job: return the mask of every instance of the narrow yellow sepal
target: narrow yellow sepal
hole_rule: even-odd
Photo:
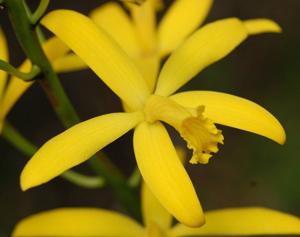
[[[142,114],[138,112],[134,113],[117,113],[109,114],[97,117],[78,124],[53,138],[44,144],[35,154],[26,165],[21,174],[21,187],[24,191],[32,187],[45,183],[59,175],[65,171],[85,161],[95,154],[98,151],[118,138],[137,125],[143,118]]]
[[[91,19],[113,38],[122,48],[126,52],[131,56],[137,56],[140,52],[139,42],[138,42],[136,33],[135,28],[131,20],[125,11],[121,7],[118,3],[110,2],[103,5],[93,10],[90,14]]]
[[[61,73],[72,72],[80,70],[87,69],[88,68],[85,62],[80,58],[76,55],[72,53],[68,54],[59,58],[58,58],[51,63],[53,68],[56,73]]]
[[[142,210],[144,225],[146,226],[150,226],[152,222],[153,223],[157,224],[160,228],[166,231],[171,227],[172,221],[172,217],[160,203],[157,199],[152,193],[145,183],[143,183],[142,186],[141,190]]]
[[[27,217],[18,223],[13,232],[12,237],[42,237],[40,236],[65,237],[69,236],[76,237],[97,237],[101,236],[112,237],[118,236],[131,237],[141,237],[143,234],[143,228],[136,222],[128,217],[121,214],[105,210],[93,208],[62,208],[44,212]]]
[[[236,236],[246,235],[248,236],[257,235],[287,235],[300,234],[300,218],[281,212],[274,210],[256,207],[245,207],[243,208],[231,208],[212,211],[205,213],[206,219],[206,224],[200,228],[189,228],[181,224],[179,224],[173,228],[171,232],[173,236]]]
[[[175,0],[172,4],[168,10],[164,15],[158,26],[157,34],[160,54],[164,56],[171,52],[180,45],[186,37],[190,35],[194,30],[201,25],[206,18],[211,8],[213,1],[211,0]]]
[[[190,91],[176,94],[170,97],[173,100],[179,104],[186,107],[196,108],[200,105],[205,106],[204,115],[216,123],[240,129],[261,135],[273,140],[280,144],[284,144],[286,137],[284,129],[278,120],[270,113],[266,109],[251,101],[243,98],[228,94],[219,92],[207,91]]]
[[[116,94],[132,108],[138,109],[141,108],[149,93],[146,83],[141,74],[129,57],[114,40],[90,19],[83,15],[74,11],[66,10],[57,10],[51,12],[42,19],[41,23],[56,35],[70,47],[70,49],[82,59]]]
[[[157,0],[148,0],[139,6],[131,4],[130,11],[132,16],[133,22],[137,36],[139,41],[139,45],[143,53],[150,53],[156,50],[157,43],[156,30],[156,10]]]
[[[244,25],[239,19],[233,18],[221,20],[206,25],[194,33],[179,47],[173,52],[164,65],[159,76],[156,90],[156,94],[164,96],[167,96],[173,93],[190,80],[202,70],[211,64],[221,59],[227,55],[242,42],[246,38],[248,34]]]
[[[133,58],[134,61],[137,67],[140,71],[142,73],[143,77],[147,84],[150,91],[153,92],[155,87],[156,82],[159,71],[160,65],[160,60],[159,56],[155,53],[147,55],[144,55]]]
[[[281,33],[282,31],[281,27],[275,22],[269,19],[249,19],[251,20],[247,20],[243,21],[244,24],[249,34],[252,35],[264,33]]]
[[[189,226],[194,227],[200,226],[204,224],[204,217],[202,209],[192,183],[181,162],[178,156],[170,138],[164,126],[159,121],[152,124],[143,121],[135,130],[134,135],[134,149],[137,163],[145,182],[151,191],[163,206],[177,219],[181,222]]]

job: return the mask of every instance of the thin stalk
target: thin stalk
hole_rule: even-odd
[[[16,68],[7,62],[4,61],[0,59],[0,70],[2,70],[6,72],[11,75],[15,76],[25,81],[29,81],[36,77],[40,72],[39,66],[33,65],[30,72],[26,73],[20,71]]]
[[[30,157],[34,155],[38,148],[27,139],[17,130],[13,127],[10,123],[6,122],[3,128],[2,134],[1,134],[3,138],[16,148],[26,156]],[[87,188],[96,188],[103,187],[104,185],[104,180],[97,176],[98,177],[93,177],[80,174],[74,171],[69,170],[62,174],[61,177],[62,177],[70,182],[82,187]]]
[[[47,9],[47,8],[49,4],[50,0],[40,0],[40,4],[39,5],[33,14],[31,14],[30,20],[33,25],[37,24],[44,14]]]
[[[23,136],[11,125],[7,122],[4,123],[3,129],[1,133],[1,136],[6,140],[13,146],[16,148],[26,156],[31,157],[37,151],[37,147],[36,147]]]
[[[28,58],[32,61],[32,64],[39,66],[41,73],[44,77],[39,82],[46,93],[56,113],[66,128],[68,128],[80,122],[80,119],[65,93],[65,92],[57,76],[43,51],[37,35],[36,29],[32,24],[28,16],[28,8],[26,4],[23,0],[4,0],[4,3],[7,8],[9,16],[18,40]],[[125,178],[121,173],[119,169],[114,166],[109,160],[103,156],[99,158],[91,158],[89,163],[94,170],[105,178],[107,184],[111,185],[116,195],[124,207],[137,219],[141,219],[138,199],[131,189],[128,185]]]

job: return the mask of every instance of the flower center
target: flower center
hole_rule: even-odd
[[[166,97],[156,95],[152,95],[147,101],[144,110],[145,116],[145,120],[151,123],[159,120],[167,123],[175,128],[187,143],[187,147],[193,150],[193,155],[189,163],[195,164],[200,163],[207,164],[212,155],[211,153],[216,153],[218,150],[218,143],[224,144],[223,143],[224,138],[220,130],[218,130],[213,122],[209,119],[204,117],[203,113],[205,107],[200,105],[195,109],[187,108],[180,105]]]

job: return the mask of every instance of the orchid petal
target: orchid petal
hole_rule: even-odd
[[[136,65],[142,74],[151,92],[153,92],[156,83],[157,77],[159,70],[160,63],[160,59],[157,54],[152,54],[150,55],[146,55],[148,56],[134,58],[134,61]]]
[[[137,35],[134,27],[129,17],[126,13],[120,6],[121,5],[111,2],[99,7],[93,10],[90,15],[91,19],[104,30],[121,46],[124,51],[128,53],[128,55],[132,57],[138,55],[140,52],[139,43],[137,39]]]
[[[182,106],[195,108],[202,104],[205,108],[204,115],[216,123],[240,129],[261,135],[273,140],[280,144],[284,144],[286,137],[285,132],[279,121],[271,114],[268,111],[257,104],[249,100],[229,94],[210,91],[191,91],[189,92],[184,92],[176,94],[170,97],[174,101]]]
[[[137,125],[140,121],[142,116],[138,111],[134,113],[116,113],[99,116],[76,125],[53,138],[46,143],[40,148],[26,165],[21,174],[21,186],[22,190],[26,190],[32,187],[45,183],[69,169],[87,160],[97,152],[124,134]]]
[[[186,83],[206,67],[226,56],[244,40],[247,36],[247,30],[241,21],[235,18],[231,18],[227,19],[221,20],[208,24],[201,28],[193,34],[179,47],[173,52],[164,65],[159,76],[157,87],[155,93],[159,95],[166,96],[170,95]]]
[[[263,33],[281,33],[282,31],[281,27],[275,22],[269,19],[252,19],[248,20],[242,21],[247,29],[248,33],[252,35]]]
[[[158,225],[163,229],[163,230],[168,231],[172,223],[172,217],[160,203],[157,199],[152,193],[145,183],[143,183],[142,186],[142,210],[144,222],[144,224],[146,227],[151,225],[153,222]]]
[[[12,237],[32,237],[49,236],[64,237],[68,236],[81,237],[85,236],[94,237],[104,236],[109,237],[118,237],[122,236],[127,237],[140,237],[143,233],[143,228],[135,221],[123,215],[110,211],[93,208],[62,208],[44,212],[27,217],[17,224],[13,232]]]
[[[64,41],[100,78],[128,105],[132,108],[138,109],[142,107],[144,102],[149,94],[147,86],[141,74],[132,61],[113,39],[99,27],[89,18],[77,12],[68,10],[55,10],[46,15],[41,22],[43,25]]]
[[[141,52],[145,54],[150,53],[156,50],[157,43],[156,36],[156,11],[158,2],[155,0],[147,0],[142,4],[138,5],[134,4],[130,4],[130,10],[132,17],[137,37],[138,37],[139,44],[141,49]]]
[[[81,70],[88,68],[84,61],[76,55],[72,53],[71,53],[59,58],[58,58],[52,62],[52,65],[56,73],[64,73],[76,71]]]
[[[151,124],[147,122],[143,122],[135,129],[134,138],[134,149],[138,165],[145,182],[151,191],[164,207],[181,222],[189,226],[201,226],[204,222],[204,218],[203,213],[192,183],[181,162],[178,156],[170,138],[164,126],[159,122]]]
[[[169,9],[163,17],[158,27],[158,35],[159,49],[161,54],[165,55],[171,52],[180,45],[180,43],[198,27],[201,25],[207,16],[211,8],[213,1],[211,0],[188,0],[190,1],[182,0],[178,0],[173,2],[173,3]]]
[[[206,224],[200,228],[190,228],[180,224],[176,225],[171,232],[174,236],[200,236],[204,235],[207,236],[212,235],[214,236],[219,235],[224,236],[230,235],[235,236],[248,235],[246,236],[255,235],[275,235],[284,234],[282,235],[300,234],[300,218],[281,212],[265,208],[251,207],[247,207],[243,208],[234,208],[205,212],[206,220]]]

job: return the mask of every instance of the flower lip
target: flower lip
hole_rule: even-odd
[[[204,106],[199,106],[197,109],[197,115],[187,118],[182,122],[181,129],[181,135],[187,142],[188,148],[193,150],[193,155],[189,163],[195,164],[200,163],[207,164],[212,155],[211,153],[215,153],[218,152],[218,143],[223,144],[224,137],[223,136],[221,130],[218,130],[213,122],[209,119],[204,117],[203,114],[204,110]]]
[[[209,119],[204,117],[203,113],[205,108],[204,106],[200,105],[195,109],[186,108],[166,97],[157,95],[151,95],[147,101],[144,108],[145,120],[150,123],[153,123],[159,120],[167,123],[176,129],[184,140],[187,142],[187,147],[193,150],[193,155],[189,163],[195,164],[200,163],[207,164],[212,155],[211,153],[216,153],[218,150],[218,143],[224,144],[223,143],[224,138],[220,130],[218,130],[213,122]]]

